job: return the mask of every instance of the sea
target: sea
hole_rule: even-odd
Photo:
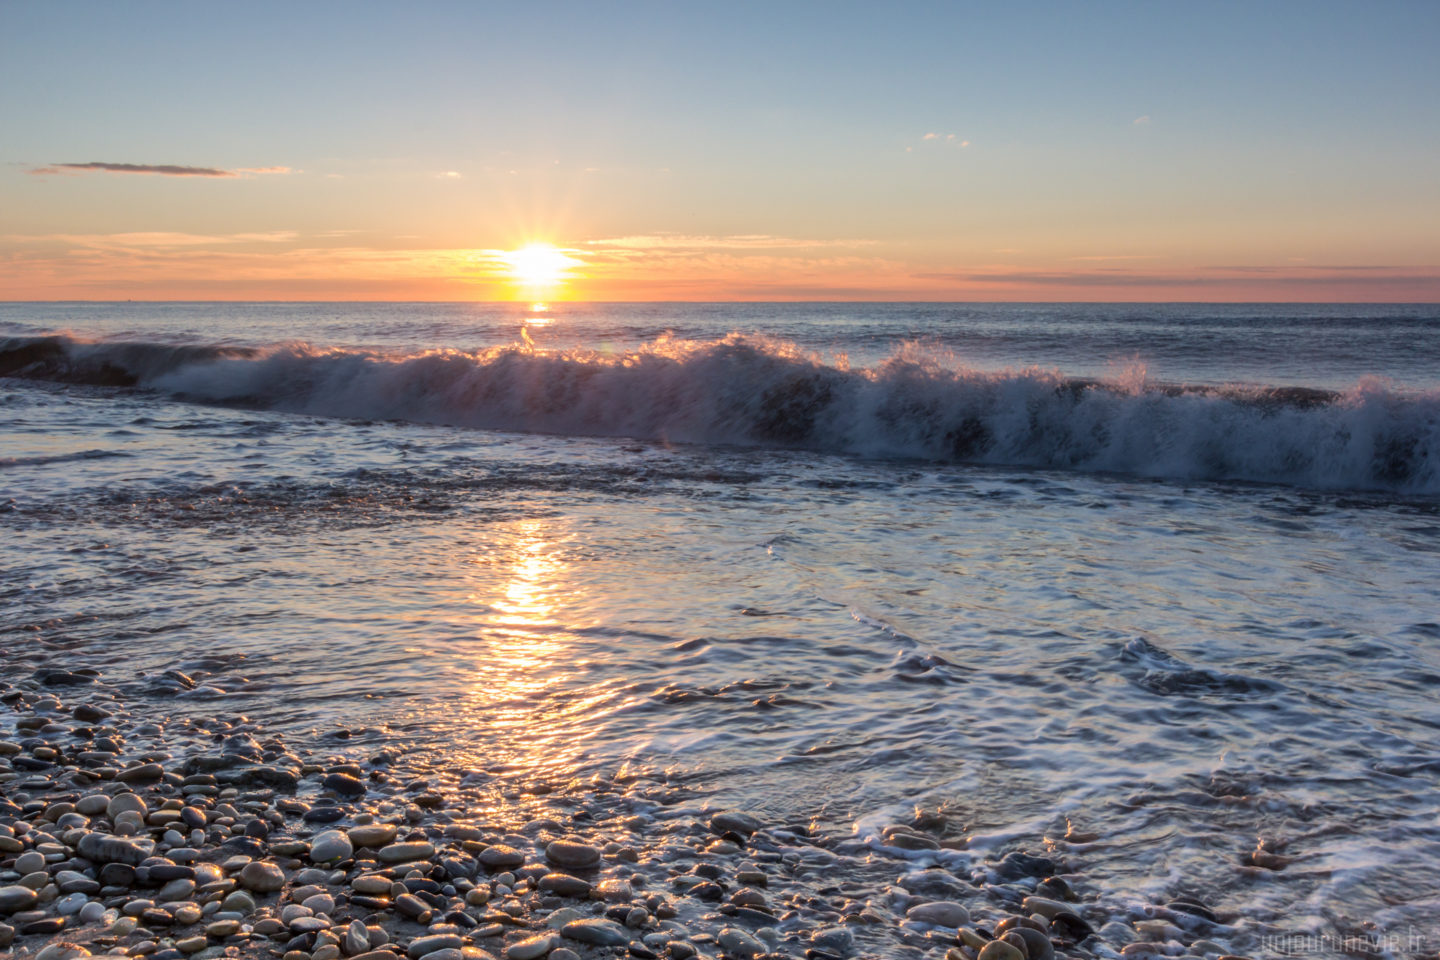
[[[883,828],[922,813],[952,858],[989,862],[1015,849],[1062,859],[1081,899],[1132,920],[1175,898],[1193,898],[1230,924],[1247,956],[1434,956],[1440,938],[1440,306],[1351,304],[391,303],[83,303],[0,304],[0,674],[83,664],[166,715],[246,715],[289,735],[439,752],[459,766],[564,786],[600,773],[655,791],[839,832],[859,851],[835,871],[887,881],[935,851],[893,849]],[[153,682],[179,670],[191,686]]]

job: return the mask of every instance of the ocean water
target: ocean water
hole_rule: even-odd
[[[1130,920],[1178,896],[1197,897],[1228,921],[1248,956],[1280,956],[1279,936],[1312,936],[1308,956],[1337,956],[1344,936],[1440,948],[1440,308],[1420,305],[462,304],[0,304],[0,670],[20,676],[44,665],[88,666],[165,712],[249,715],[285,732],[447,751],[457,765],[562,785],[597,771],[853,836],[855,876],[894,875],[896,858],[880,831],[924,809],[959,857],[981,862],[1017,848],[1062,857],[1084,898]],[[170,668],[197,678],[194,690],[156,682]]]

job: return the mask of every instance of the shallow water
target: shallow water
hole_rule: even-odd
[[[150,390],[10,378],[0,382],[0,641],[7,673],[51,663],[96,666],[135,697],[196,715],[246,712],[295,735],[346,728],[358,742],[383,738],[448,750],[457,764],[556,779],[629,768],[690,794],[784,818],[810,818],[865,840],[920,806],[945,812],[945,832],[978,858],[1013,848],[1057,850],[1086,879],[1081,892],[1125,913],[1187,893],[1261,934],[1375,932],[1440,943],[1440,706],[1440,500],[1421,494],[888,457],[825,449],[528,433],[306,415],[304,403],[199,403]],[[138,343],[184,340],[163,317],[144,329],[132,306],[109,318]],[[1258,843],[1290,860],[1281,870],[1246,863]],[[1292,369],[1262,382],[1345,387]],[[182,668],[199,686],[178,692],[157,675]],[[1094,842],[1065,843],[1067,822]],[[1255,941],[1250,956],[1280,955]]]

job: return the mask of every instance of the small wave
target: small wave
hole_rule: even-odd
[[[1129,474],[1157,478],[1269,482],[1321,489],[1382,491],[1423,495],[1440,494],[1440,392],[1406,393],[1369,379],[1342,393],[1294,387],[1215,387],[1151,383],[1138,371],[1110,380],[1077,379],[1049,369],[990,372],[958,368],[912,344],[869,370],[829,364],[782,341],[735,335],[707,342],[659,338],[630,353],[544,352],[517,345],[472,352],[442,350],[402,355],[286,344],[266,348],[89,342],[62,336],[0,340],[0,376],[151,389],[181,398],[348,419],[409,421],[512,431],[791,448],[885,457],[906,457]]]
[[[0,469],[88,460],[127,457],[131,455],[122,451],[98,449],[90,449],[73,453],[22,457],[0,457]]]

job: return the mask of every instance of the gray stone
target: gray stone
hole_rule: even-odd
[[[546,856],[551,863],[568,868],[588,868],[598,865],[602,858],[602,852],[599,848],[583,843],[557,839],[546,846]]]
[[[1072,906],[1068,904],[1046,898],[1032,896],[1023,899],[1022,908],[1026,914],[1037,914],[1051,920],[1061,915],[1077,916]]]
[[[195,880],[183,878],[177,878],[166,883],[155,895],[155,899],[160,902],[166,902],[186,900],[194,894],[196,887]]]
[[[311,842],[309,854],[311,861],[317,863],[328,863],[349,858],[353,853],[353,844],[344,832],[337,830],[330,830],[317,835]]]
[[[849,954],[854,948],[854,935],[849,929],[842,927],[827,927],[815,931],[811,936],[811,942],[813,946],[823,951],[844,956]]]
[[[710,821],[710,827],[715,833],[734,832],[749,835],[755,833],[761,828],[762,824],[757,818],[740,812],[727,811],[715,814]]]
[[[591,884],[583,879],[562,873],[550,873],[540,878],[538,886],[541,891],[551,892],[561,896],[580,898],[587,897],[591,891]]]
[[[535,960],[549,953],[559,945],[561,939],[555,934],[542,934],[510,945],[505,952],[505,960]]]
[[[561,928],[561,936],[597,946],[615,946],[629,944],[630,934],[624,927],[611,920],[600,918],[571,921]]]
[[[131,865],[138,865],[153,853],[154,845],[152,841],[126,838],[96,833],[86,833],[79,841],[77,848],[81,855],[96,863],[121,863]]]
[[[74,943],[62,941],[48,945],[39,951],[35,956],[35,960],[70,960],[91,956],[90,951],[86,948]]]
[[[0,887],[0,914],[10,914],[29,909],[37,902],[38,898],[36,891],[24,886],[13,885]]]
[[[148,763],[118,771],[115,778],[121,782],[138,782],[158,780],[164,775],[164,769],[157,763]]]
[[[350,797],[356,797],[364,794],[367,789],[366,784],[362,781],[345,773],[332,773],[325,777],[322,784],[325,789]]]
[[[1010,934],[1018,935],[1024,942],[1026,947],[1027,960],[1054,960],[1055,952],[1052,943],[1046,934],[1032,928],[1018,925],[1009,930]]]
[[[370,847],[375,848],[382,847],[394,841],[398,833],[398,827],[393,824],[369,824],[350,828],[347,835],[349,840],[354,847]]]
[[[82,893],[93,894],[98,893],[101,888],[101,884],[82,873],[72,870],[59,870],[54,877],[54,881],[62,893]]]
[[[242,887],[255,892],[267,893],[277,891],[284,887],[285,879],[283,871],[275,864],[258,861],[253,861],[245,866],[238,875],[238,881]]]
[[[63,897],[51,904],[54,910],[59,916],[72,916],[79,913],[82,908],[89,902],[87,897],[83,894],[75,893]]]
[[[143,817],[149,814],[146,802],[139,795],[132,793],[121,793],[110,799],[106,807],[106,815],[112,822],[121,814],[127,812],[137,812]]]
[[[406,953],[409,960],[415,960],[439,950],[451,949],[458,950],[464,946],[464,942],[461,937],[451,934],[438,934],[414,939],[407,948]]]
[[[393,843],[377,850],[377,858],[384,863],[400,863],[426,859],[434,855],[435,849],[431,843],[423,842],[409,842]]]
[[[331,927],[331,923],[328,919],[310,916],[296,918],[288,924],[290,931],[297,934],[327,930]]]
[[[430,909],[429,905],[423,900],[411,894],[405,893],[395,898],[394,905],[397,911],[413,919],[417,919],[428,913]]]
[[[33,850],[25,853],[16,858],[13,867],[21,876],[45,870],[46,862],[43,854]]]
[[[1010,944],[1000,940],[988,942],[979,952],[977,960],[1026,960],[1025,954],[1021,950]]]
[[[517,849],[505,844],[494,844],[479,853],[479,861],[488,868],[508,868],[518,866],[524,863],[524,855]]]
[[[365,924],[360,920],[353,920],[347,928],[343,943],[344,952],[351,956],[365,952],[370,948],[369,935]]]
[[[242,914],[249,914],[255,911],[257,905],[253,896],[242,890],[236,890],[227,895],[222,902],[220,908],[222,912],[230,912]]]
[[[747,960],[767,953],[768,949],[764,944],[744,931],[733,927],[725,927],[719,934],[717,939],[723,949],[728,953],[742,960]]]
[[[956,928],[970,923],[970,915],[967,909],[961,904],[948,901],[933,901],[912,906],[907,912],[907,919],[917,922],[946,927]]]

